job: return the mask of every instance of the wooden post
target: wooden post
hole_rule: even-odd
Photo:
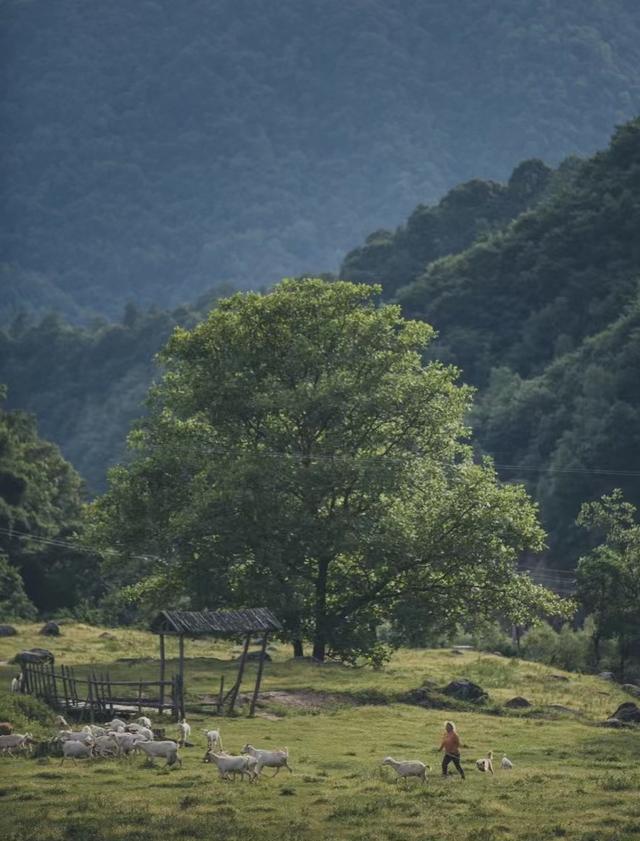
[[[88,682],[88,697],[89,711],[90,723],[94,724],[95,720],[94,707],[94,683],[90,674],[87,678]]]
[[[185,716],[184,701],[184,635],[180,633],[179,640],[179,697],[180,715],[183,720]]]
[[[68,706],[69,706],[68,702],[67,683],[66,679],[65,666],[63,664],[61,668],[62,690],[64,695],[64,706],[65,712],[68,712]]]
[[[224,685],[225,679],[223,674],[220,679],[220,687],[218,696],[217,711],[218,715],[222,715],[224,711]]]
[[[251,634],[249,633],[246,638],[240,660],[236,681],[230,693],[229,706],[229,713],[233,712],[238,693],[242,680],[247,654],[251,639]]]
[[[159,712],[162,717],[164,707],[164,703],[165,691],[164,687],[165,675],[165,638],[164,634],[160,634],[159,640],[160,644],[160,676],[159,699]]]
[[[57,709],[59,706],[59,700],[57,680],[57,675],[55,671],[53,663],[50,666],[52,683],[53,695],[53,704]]]
[[[140,717],[142,714],[142,682],[140,679],[138,689],[138,713]]]
[[[109,696],[110,713],[113,719],[114,713],[114,708],[113,693],[110,676],[109,672],[106,673],[106,678]]]
[[[259,661],[255,687],[251,702],[249,716],[253,717],[255,713],[255,709],[258,697],[266,655],[266,651],[268,635],[266,631],[263,636],[260,652],[260,659]]]

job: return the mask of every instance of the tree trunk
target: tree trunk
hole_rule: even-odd
[[[595,666],[599,667],[601,659],[600,638],[599,634],[594,634],[593,638],[592,636],[595,661]]]
[[[318,572],[316,582],[316,601],[314,614],[315,622],[315,629],[313,643],[313,658],[320,662],[324,662],[326,653],[327,620],[326,613],[326,594],[329,560],[320,560],[318,564]]]
[[[300,639],[295,639],[292,641],[293,651],[293,657],[304,657],[303,641]]]

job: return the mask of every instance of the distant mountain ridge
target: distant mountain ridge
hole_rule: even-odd
[[[4,87],[0,110],[3,132],[0,279],[0,321],[6,322],[22,309],[41,315],[54,308],[76,321],[98,314],[116,320],[129,298],[142,306],[175,307],[221,282],[256,288],[285,276],[336,269],[341,256],[370,231],[395,224],[419,202],[432,202],[454,185],[474,177],[503,180],[519,161],[536,156],[554,164],[570,153],[587,154],[604,144],[612,126],[640,112],[640,7],[635,0],[566,0],[562,3],[521,0],[312,0],[214,0],[79,3],[74,0],[0,0]]]

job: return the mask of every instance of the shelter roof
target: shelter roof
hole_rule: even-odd
[[[240,610],[192,611],[161,611],[151,623],[150,630],[157,634],[184,634],[189,636],[210,635],[229,635],[277,631],[283,627],[273,614],[266,608],[253,608]]]

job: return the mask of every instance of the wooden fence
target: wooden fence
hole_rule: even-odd
[[[184,687],[181,675],[175,675],[169,680],[158,680],[120,681],[112,680],[108,672],[92,671],[79,679],[71,667],[61,666],[58,671],[52,664],[41,664],[25,663],[22,670],[24,691],[42,700],[53,708],[80,720],[104,720],[120,715],[142,714],[143,710],[154,709],[161,714],[168,710],[176,720],[184,715]]]

